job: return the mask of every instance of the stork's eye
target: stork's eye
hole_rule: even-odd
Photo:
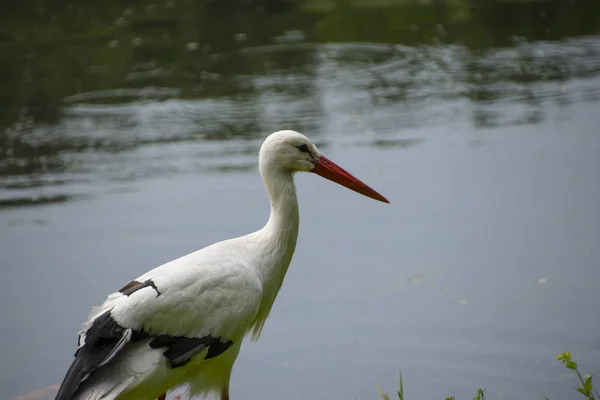
[[[300,152],[309,153],[310,155],[310,150],[309,150],[307,145],[306,144],[302,144],[302,145],[297,146],[297,148]]]

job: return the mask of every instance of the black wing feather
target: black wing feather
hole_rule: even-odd
[[[91,327],[85,332],[85,342],[83,346],[79,347],[75,354],[75,359],[68,370],[56,396],[54,400],[70,400],[73,396],[83,381],[84,381],[98,368],[108,361],[121,349],[130,341],[135,341],[140,340],[143,335],[120,326],[111,316],[111,310],[108,310],[94,320]]]
[[[160,335],[153,338],[148,345],[152,348],[167,348],[162,354],[169,360],[171,368],[177,368],[186,364],[199,352],[208,347],[208,351],[205,359],[216,357],[228,349],[234,343],[231,341],[221,342],[220,339],[209,335],[199,338],[193,338],[177,336]]]
[[[106,364],[129,343],[134,343],[144,339],[151,339],[148,346],[153,349],[164,348],[163,354],[168,360],[171,368],[178,368],[188,363],[194,356],[205,348],[209,348],[205,359],[213,358],[223,353],[234,343],[230,340],[223,341],[219,338],[209,335],[199,338],[163,335],[151,336],[142,331],[136,331],[120,326],[113,318],[109,309],[94,320],[91,327],[85,333],[85,343],[79,347],[75,354],[75,359],[68,370],[56,396],[54,400],[71,400],[82,383],[89,378],[92,373]]]
[[[84,343],[78,343],[78,349],[75,354],[75,358],[67,372],[54,400],[71,400],[83,382],[87,380],[94,372],[108,363],[130,343],[134,343],[146,339],[151,339],[148,344],[150,348],[166,350],[162,354],[168,359],[170,368],[177,368],[186,364],[197,354],[204,349],[209,348],[205,359],[216,357],[223,353],[234,343],[230,340],[222,341],[217,337],[209,335],[199,338],[166,335],[150,336],[142,330],[138,331],[119,325],[111,315],[112,309],[109,309],[96,318],[84,335]],[[161,295],[153,280],[149,279],[144,282],[133,280],[118,291],[125,296],[130,296],[134,293],[145,288],[151,288],[156,291],[156,297]]]

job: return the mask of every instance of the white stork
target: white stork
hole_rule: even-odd
[[[101,307],[94,307],[79,333],[79,342],[74,359],[57,393],[56,400],[164,400],[169,389],[187,383],[191,395],[220,394],[221,400],[229,400],[229,386],[231,371],[245,336],[250,333],[252,341],[259,337],[281,286],[295,250],[299,226],[299,210],[293,175],[297,172],[312,172],[371,198],[388,203],[388,200],[321,154],[317,148],[305,135],[285,129],[269,135],[259,151],[259,168],[271,205],[270,217],[263,228],[248,235],[219,242],[158,267],[128,283],[117,292],[110,294]]]

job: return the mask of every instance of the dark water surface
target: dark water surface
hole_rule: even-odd
[[[325,153],[390,198],[388,206],[368,200],[313,176],[298,176],[302,223],[296,256],[260,342],[245,344],[233,373],[233,399],[375,399],[374,381],[389,391],[397,387],[398,369],[402,369],[407,399],[471,398],[477,387],[487,387],[489,398],[574,398],[576,381],[554,358],[569,349],[587,372],[600,372],[600,4],[596,1],[509,2],[456,0],[423,2],[385,1],[173,1],[89,2],[9,0],[0,16],[0,338],[2,399],[59,383],[71,360],[78,328],[92,305],[146,270],[215,241],[257,230],[268,217],[268,205],[256,168],[258,148],[266,135],[283,127],[304,132],[316,141]]]

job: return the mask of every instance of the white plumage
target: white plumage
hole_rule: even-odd
[[[205,395],[213,392],[220,393],[222,400],[229,400],[228,387],[232,368],[244,338],[249,333],[254,341],[259,337],[284,278],[295,249],[299,223],[298,206],[293,174],[299,171],[313,172],[372,198],[386,202],[385,198],[323,156],[307,137],[294,131],[281,131],[271,134],[263,143],[259,155],[260,172],[271,202],[271,216],[263,228],[251,234],[217,243],[153,269],[110,295],[101,306],[93,308],[80,333],[79,344],[74,360],[58,392],[56,400],[152,400],[158,397],[163,399],[168,389],[186,383],[192,395]]]

